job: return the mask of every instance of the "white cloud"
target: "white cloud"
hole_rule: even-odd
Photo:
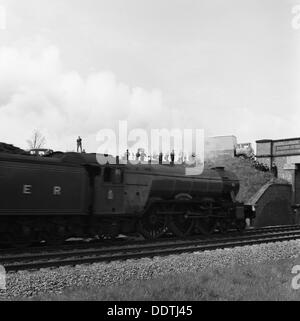
[[[278,113],[272,113],[272,103],[268,109],[264,109],[264,101],[257,103],[255,99],[256,92],[247,91],[250,96],[243,101],[234,88],[230,91],[219,87],[187,87],[183,85],[175,92],[171,93],[172,97],[166,105],[164,94],[158,89],[149,90],[139,87],[132,87],[117,80],[116,76],[110,71],[93,72],[84,77],[78,71],[65,70],[58,47],[49,45],[32,43],[25,46],[17,47],[9,46],[0,48],[0,141],[11,143],[26,148],[26,141],[31,135],[34,129],[38,129],[46,136],[49,148],[67,150],[75,149],[76,137],[80,134],[84,139],[85,147],[91,152],[97,150],[96,133],[103,128],[113,128],[118,125],[118,120],[127,120],[130,128],[205,128],[210,135],[237,135],[240,142],[264,138],[278,138],[288,136],[299,136],[298,127],[297,108],[292,108],[282,117],[281,107],[277,109]]]
[[[38,129],[46,135],[49,147],[66,150],[74,148],[74,142],[79,134],[86,138],[87,147],[94,151],[96,147],[95,135],[101,128],[111,128],[117,125],[119,120],[128,120],[130,126],[135,127],[139,126],[144,128],[150,125],[158,126],[167,125],[158,119],[166,119],[163,115],[165,111],[162,94],[159,90],[148,91],[142,88],[131,88],[127,85],[117,81],[116,76],[110,72],[100,72],[89,74],[85,79],[77,71],[67,71],[63,68],[58,48],[51,46],[38,49],[34,46],[21,49],[10,47],[0,47],[0,116],[1,120],[0,135],[0,140],[12,143],[25,147],[26,141],[34,129]]]

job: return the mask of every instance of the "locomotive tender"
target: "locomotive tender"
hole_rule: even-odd
[[[186,176],[184,165],[178,165],[98,165],[96,154],[55,153],[46,157],[17,155],[0,153],[0,243],[14,245],[45,241],[54,244],[71,237],[115,237],[120,234],[138,233],[149,239],[158,238],[167,233],[182,237],[200,233],[208,235],[217,229],[223,232],[230,228],[245,229],[245,220],[254,218],[253,209],[235,201],[239,188],[239,182],[236,176],[222,168],[206,169],[201,176]]]

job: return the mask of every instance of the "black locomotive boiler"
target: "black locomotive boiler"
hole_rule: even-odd
[[[183,237],[195,234],[209,234],[217,230],[225,232],[229,229],[244,229],[246,218],[252,219],[254,215],[251,209],[236,201],[236,196],[239,190],[239,182],[235,175],[222,168],[206,169],[200,176],[186,176],[184,165],[108,165],[102,166],[98,164],[96,154],[79,154],[75,153],[53,154],[47,157],[26,156],[0,153],[0,243],[14,245],[45,241],[50,244],[60,242],[71,237],[92,237],[111,238],[121,234],[129,235],[138,233],[149,239],[159,238],[165,233]]]

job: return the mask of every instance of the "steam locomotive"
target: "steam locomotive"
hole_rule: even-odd
[[[38,242],[46,242],[50,244],[57,244],[71,237],[88,237],[113,238],[121,234],[128,235],[138,233],[148,239],[157,239],[166,234],[184,237],[194,234],[203,234],[208,235],[217,230],[225,232],[229,229],[244,230],[245,220],[254,218],[253,209],[235,201],[239,190],[239,182],[236,176],[222,168],[205,169],[200,176],[186,176],[184,166],[171,164],[167,165],[152,164],[100,165],[95,154],[62,153],[49,155],[45,157],[0,153],[0,244],[17,245],[26,245]]]

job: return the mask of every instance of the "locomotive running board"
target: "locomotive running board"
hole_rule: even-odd
[[[178,215],[184,215],[186,219],[187,218],[204,218],[211,217],[211,215],[203,215],[202,213],[192,212],[173,212],[164,212],[160,211],[162,212],[157,212],[157,215],[171,215],[169,216]],[[213,215],[215,216],[213,217],[219,217],[217,216]]]

